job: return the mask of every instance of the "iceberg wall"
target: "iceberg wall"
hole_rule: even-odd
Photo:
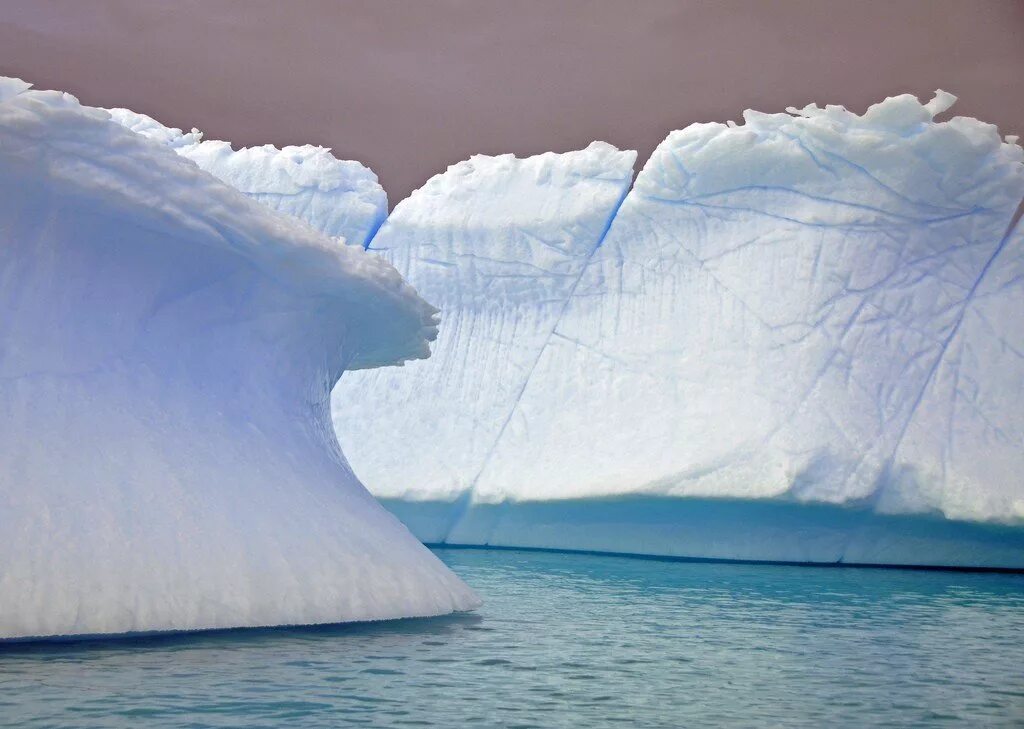
[[[830,503],[864,502],[895,488],[895,471],[927,465],[900,461],[900,445],[911,422],[925,418],[919,404],[964,317],[1004,249],[1004,235],[1024,191],[1021,148],[1002,143],[993,127],[971,120],[931,121],[950,101],[940,94],[930,107],[900,96],[874,106],[862,117],[835,107],[768,116],[747,111],[744,126],[696,125],[670,135],[647,163],[565,312],[476,490],[486,500],[627,493],[639,490],[676,496],[779,497]],[[1013,503],[1024,498],[1024,478],[1011,483],[979,482],[971,486],[992,507],[965,507],[948,500],[946,484],[936,484],[934,499],[911,510],[934,510],[952,518],[998,519],[1013,516]],[[1013,372],[992,371],[996,389],[1015,385]],[[1018,316],[1003,323],[1019,332],[1024,323]],[[920,426],[944,430],[938,421]]]
[[[439,614],[476,607],[478,598],[366,492],[349,468],[332,432],[328,393],[344,369],[374,367],[424,357],[436,330],[435,313],[386,262],[253,202],[166,148],[111,121],[110,115],[58,92],[34,91],[17,79],[0,79],[0,535],[0,638],[331,622]]]
[[[914,511],[941,505],[943,512],[967,519],[1002,521],[1020,524],[1024,519],[1024,296],[1024,230],[1019,223],[999,245],[976,280],[964,306],[942,344],[942,356],[937,358],[894,453],[894,468],[878,497],[887,510]]]
[[[590,206],[594,220],[559,288],[536,257],[551,246],[534,228],[574,230],[581,214],[513,217],[479,189],[498,191],[528,209],[535,193],[518,191],[536,179],[544,192],[562,199],[541,176],[522,178],[523,161],[455,166],[399,205],[372,242],[425,297],[442,308],[441,338],[434,358],[395,375],[385,370],[344,377],[333,395],[337,414],[384,405],[390,419],[335,419],[340,439],[369,487],[426,542],[538,547],[773,561],[1024,567],[1024,383],[1021,370],[1024,345],[1021,234],[1007,232],[1024,191],[1024,154],[1015,142],[975,119],[934,120],[956,100],[941,91],[927,105],[908,95],[889,98],[860,116],[835,105],[767,114],[747,111],[742,124],[697,124],[669,135],[645,166],[604,234],[614,193]],[[488,277],[496,260],[513,279]],[[563,154],[558,162],[571,168],[582,158]],[[587,206],[586,197],[570,192],[574,204]]]
[[[585,150],[526,158],[478,156],[449,168],[396,207],[369,246],[415,283],[419,293],[441,309],[440,333],[430,359],[410,364],[400,371],[387,369],[349,374],[334,391],[335,424],[342,446],[353,445],[355,471],[377,489],[376,496],[454,499],[471,488],[483,469],[579,281],[582,270],[602,238],[631,181],[635,154],[596,142]],[[373,423],[359,421],[374,412]]]

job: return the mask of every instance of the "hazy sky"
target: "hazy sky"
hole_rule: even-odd
[[[0,0],[0,74],[20,76],[40,87],[68,90],[90,105],[131,107],[173,126],[202,128],[210,138],[228,139],[237,145],[315,143],[334,148],[336,156],[361,160],[377,172],[393,204],[433,174],[474,153],[565,151],[599,139],[640,151],[640,164],[667,132],[695,121],[738,120],[744,108],[774,111],[811,102],[840,103],[859,111],[884,96],[906,91],[927,97],[939,86],[962,97],[954,112],[997,123],[1004,133],[1024,133],[1024,2],[1013,0],[915,0],[839,2],[820,0],[699,2],[650,0],[291,1]]]

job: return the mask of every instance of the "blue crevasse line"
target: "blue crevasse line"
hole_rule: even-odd
[[[385,210],[385,213],[379,219],[374,226],[368,233],[364,241],[363,246],[363,250],[369,250],[371,244],[380,229],[390,216],[390,211]]]
[[[390,214],[386,214],[379,219],[374,227],[369,232],[363,244],[364,250],[368,250],[377,233],[386,221]]]

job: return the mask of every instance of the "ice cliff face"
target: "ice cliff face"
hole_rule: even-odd
[[[333,157],[328,149],[308,145],[277,148],[271,145],[233,150],[229,142],[203,139],[203,134],[195,129],[185,134],[179,129],[166,127],[150,117],[127,109],[117,108],[108,110],[113,120],[137,133],[167,146],[222,181],[269,207],[305,221],[330,237],[341,237],[350,245],[365,246],[387,215],[387,198],[374,173],[358,162],[339,160]]]
[[[969,518],[997,520],[1020,524],[1024,516],[1024,349],[1024,229],[1019,225],[997,246],[974,283],[953,326],[947,329],[937,358],[895,450],[892,469],[878,498],[881,507],[904,512],[938,507],[948,514]]]
[[[397,206],[371,243],[370,250],[378,253],[416,283],[419,293],[442,310],[442,329],[430,359],[396,370],[383,370],[344,378],[334,393],[335,425],[342,443],[355,446],[353,468],[377,488],[377,496],[454,497],[472,487],[499,439],[580,279],[581,271],[601,240],[630,183],[635,154],[597,143],[584,150],[561,155],[547,154],[525,159],[480,156],[451,167]],[[389,413],[374,423],[358,423],[362,415]],[[353,418],[341,416],[345,412],[361,414]]]
[[[1020,235],[1006,232],[1024,191],[1022,149],[977,119],[935,120],[955,99],[941,92],[927,105],[908,95],[888,99],[859,115],[834,106],[768,114],[747,111],[743,124],[697,124],[667,136],[616,213],[632,159],[601,147],[548,159],[558,176],[536,171],[541,161],[476,158],[448,170],[398,206],[371,244],[444,313],[435,357],[401,372],[378,371],[343,379],[334,395],[336,412],[384,410],[388,418],[336,419],[336,427],[357,472],[426,541],[572,548],[747,559],[1024,566],[1022,530],[966,526],[959,521],[1019,524],[1024,517],[1024,394],[1021,374],[1024,333]],[[600,197],[561,182],[567,178],[604,191]]]
[[[329,389],[345,368],[373,367],[426,356],[436,329],[435,312],[381,259],[326,237],[299,221],[268,211],[166,148],[111,121],[107,112],[82,106],[68,94],[34,91],[16,79],[1,79],[0,89],[0,468],[0,638],[323,622],[438,614],[474,607],[478,598],[368,495],[348,467],[332,433],[328,403]]]

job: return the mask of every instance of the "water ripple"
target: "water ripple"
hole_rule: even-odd
[[[397,727],[825,726],[1021,726],[1024,712],[1024,576],[910,571],[680,563],[568,554],[439,550],[438,554],[488,601],[479,614],[376,624],[238,631],[70,643],[7,644],[0,646],[0,726],[9,727]]]

